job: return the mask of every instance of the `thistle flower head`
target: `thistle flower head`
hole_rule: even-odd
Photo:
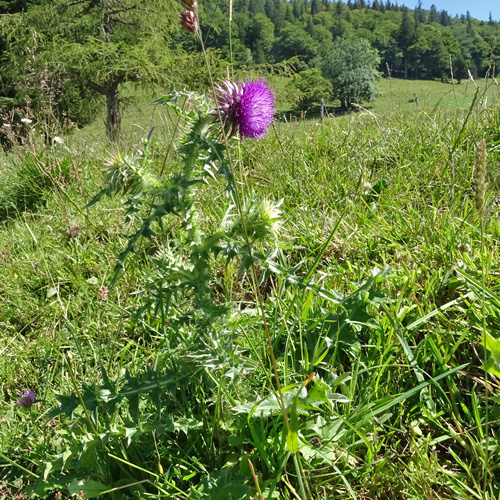
[[[217,108],[213,113],[219,115],[230,138],[239,131],[241,137],[260,138],[265,137],[269,126],[272,122],[275,112],[275,94],[263,77],[258,82],[247,79],[243,82],[235,83],[228,79],[224,80],[221,84],[216,86],[215,97]]]
[[[34,403],[36,399],[36,397],[35,393],[31,390],[27,390],[21,394],[18,401],[15,403],[19,406],[23,406],[21,407],[27,408],[31,407]]]
[[[224,217],[223,226],[227,234],[235,238],[241,238],[246,233],[252,242],[257,242],[274,241],[279,233],[282,225],[282,217],[280,207],[282,200],[276,203],[266,199],[259,200],[254,197],[243,206],[246,229],[243,228],[243,224],[240,215],[234,212],[234,206],[231,206]]]

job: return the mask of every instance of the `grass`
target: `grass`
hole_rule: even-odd
[[[444,83],[437,81],[417,81],[385,78],[380,80],[378,86],[382,94],[375,102],[370,109],[376,113],[381,113],[394,110],[403,111],[414,111],[417,106],[414,98],[416,94],[419,107],[426,110],[439,110],[443,112],[452,112],[457,110],[466,111],[471,107],[476,92],[476,88],[480,87],[484,105],[493,105],[498,102],[500,94],[498,83],[495,79],[473,81],[463,81],[459,84]]]
[[[497,206],[500,115],[498,105],[481,95],[468,114],[471,95],[460,94],[458,111],[449,96],[436,107],[443,84],[423,82],[403,84],[392,80],[393,97],[387,93],[371,110],[323,121],[282,123],[262,142],[242,142],[236,175],[245,198],[281,200],[283,222],[273,274],[260,284],[282,386],[298,426],[299,452],[308,498],[356,499],[499,499],[498,458],[499,385],[493,376],[484,377],[483,327],[496,338],[499,321],[499,232]],[[0,492],[7,499],[29,494],[36,484],[41,498],[52,498],[60,490],[65,498],[82,490],[89,499],[104,491],[103,498],[258,498],[249,459],[264,497],[297,498],[299,486],[275,401],[263,326],[258,317],[248,275],[238,276],[238,260],[227,267],[221,258],[212,259],[212,301],[228,310],[227,317],[214,309],[207,315],[189,306],[189,294],[176,299],[169,310],[136,315],[164,275],[154,262],[173,249],[183,259],[183,228],[170,218],[152,240],[143,242],[127,262],[126,273],[101,301],[99,291],[111,281],[115,257],[126,247],[123,199],[119,196],[87,209],[85,205],[105,183],[100,173],[107,151],[99,127],[74,137],[69,151],[12,151],[0,160],[5,187],[2,197],[0,316],[0,387],[4,398],[0,405]],[[207,234],[217,227],[229,204],[221,178],[196,189],[201,229]],[[483,236],[475,202],[476,143],[484,137],[488,148],[488,187]],[[159,162],[167,152],[174,123],[162,112],[153,158]],[[25,412],[15,404],[20,390],[33,389],[39,401]],[[146,131],[153,121],[148,113],[128,115]],[[72,416],[54,413],[58,393],[67,396],[59,401]],[[297,389],[313,371],[317,375],[297,397]],[[169,152],[168,173],[179,169],[175,156]],[[420,108],[407,101],[415,91],[419,96]],[[132,142],[121,147],[131,154],[138,148]]]

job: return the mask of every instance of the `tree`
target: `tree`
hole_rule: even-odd
[[[404,78],[407,79],[408,77],[409,53],[409,49],[413,44],[415,40],[415,22],[410,17],[409,12],[406,7],[403,11],[401,24],[399,29],[398,38],[398,45],[403,55],[404,69]]]
[[[414,63],[415,77],[429,79],[440,78],[449,73],[449,51],[445,46],[443,37],[438,27],[431,25],[420,25],[417,30],[415,43],[408,49]]]
[[[254,61],[258,64],[260,64],[271,61],[272,56],[272,48],[274,41],[274,26],[270,19],[263,14],[256,14],[253,18],[247,35],[246,44],[252,51]]]
[[[451,24],[451,18],[450,16],[446,10],[442,10],[440,13],[440,23],[444,26],[450,26]]]
[[[319,103],[322,98],[329,99],[332,94],[332,83],[321,75],[320,69],[316,68],[311,68],[294,75],[288,84],[287,89],[297,102],[298,105],[301,110],[306,110],[311,107],[314,103]]]
[[[374,83],[380,75],[377,69],[380,63],[380,58],[377,51],[371,47],[366,39],[342,37],[334,41],[333,47],[328,53],[324,53],[318,63],[322,70],[323,75],[333,83],[333,95],[339,99],[343,108],[351,108],[353,104],[363,101],[373,101],[379,93]]]
[[[11,75],[17,74],[17,86],[21,89],[27,72],[26,60],[39,72],[44,70],[52,74],[56,74],[76,88],[83,87],[105,97],[107,111],[106,130],[109,140],[114,141],[120,137],[121,123],[120,88],[126,82],[142,80],[160,80],[162,76],[159,71],[168,75],[166,69],[173,64],[167,36],[161,26],[170,22],[177,13],[168,10],[160,0],[148,0],[140,3],[130,0],[76,0],[68,3],[64,0],[57,0],[32,7],[21,15],[13,16],[2,26],[8,29],[8,43],[4,66]]]
[[[440,21],[440,16],[435,5],[433,4],[432,4],[429,11],[429,15],[428,19],[429,23],[439,23]]]
[[[317,52],[317,43],[305,30],[301,25],[285,23],[278,39],[276,39],[274,46],[274,52],[279,62],[297,56],[299,61],[299,69],[306,69],[310,60],[316,56]]]

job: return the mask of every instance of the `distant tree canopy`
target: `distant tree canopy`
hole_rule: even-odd
[[[494,73],[500,64],[500,23],[491,18],[487,21],[478,21],[467,13],[453,18],[444,10],[439,11],[435,5],[425,11],[420,3],[412,10],[387,0],[233,0],[231,26],[228,0],[199,0],[199,17],[205,46],[218,76],[230,65],[242,72],[258,64],[263,72],[291,65],[298,73],[320,67],[343,104],[371,97],[366,83],[352,94],[342,95],[332,59],[332,53],[345,56],[363,46],[364,63],[354,69],[358,82],[364,69],[370,74],[390,72],[393,77],[442,80],[466,78],[469,70],[474,77]],[[18,106],[28,99],[33,110],[50,108],[59,121],[64,115],[81,125],[95,118],[97,106],[106,103],[107,111],[106,129],[111,140],[119,136],[121,119],[120,90],[126,82],[161,82],[165,88],[183,85],[206,88],[208,84],[197,38],[179,28],[180,3],[157,0],[0,0],[0,108]],[[327,90],[317,71],[310,71],[295,80],[301,107],[316,101],[318,96],[305,88],[313,80]]]
[[[323,77],[320,69],[314,68],[305,70],[294,75],[287,86],[288,101],[296,101],[301,110],[306,110],[315,103],[320,103],[322,98],[327,99],[333,95],[333,89],[331,81]]]
[[[414,10],[398,6],[397,2],[376,0],[350,0],[346,2],[338,0],[233,0],[233,61],[237,66],[252,63],[278,63],[296,57],[296,69],[300,71],[314,67],[314,59],[338,38],[344,36],[366,39],[380,54],[379,71],[387,74],[387,65],[393,77],[426,79],[431,78],[445,80],[451,78],[450,57],[454,75],[463,78],[469,69],[474,76],[480,77],[500,65],[500,23],[493,20],[479,21],[466,14],[452,18],[446,10],[440,10],[434,5],[428,10],[422,8],[421,1]],[[207,45],[219,49],[230,59],[226,0],[200,0],[206,19],[200,21],[206,25],[210,22],[210,33],[207,37]],[[265,16],[269,21],[268,25],[264,21]]]

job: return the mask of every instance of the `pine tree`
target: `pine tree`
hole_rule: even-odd
[[[401,50],[403,54],[404,68],[404,78],[407,79],[408,77],[409,53],[408,50],[415,40],[415,22],[410,18],[409,11],[406,7],[403,11],[402,19],[398,34],[398,45]]]
[[[429,13],[428,22],[431,23],[439,23],[440,21],[440,16],[435,5],[433,3],[430,8]]]
[[[440,13],[440,20],[439,22],[444,26],[450,26],[451,24],[451,18],[446,10],[442,10]]]
[[[30,70],[39,75],[46,72],[64,81],[68,91],[75,93],[84,89],[90,95],[90,90],[105,97],[107,111],[106,132],[110,141],[118,140],[121,132],[121,110],[120,87],[127,82],[153,80],[162,78],[163,72],[172,62],[165,33],[159,31],[159,27],[172,21],[178,14],[172,10],[165,9],[160,0],[144,0],[139,8],[134,0],[81,0],[69,3],[64,0],[54,0],[33,6],[23,13],[5,20],[8,24],[9,43],[1,72],[16,76],[19,89],[26,85]],[[30,68],[26,63],[26,47],[31,47]],[[38,90],[26,86],[26,93]],[[2,30],[8,28],[4,23]]]

